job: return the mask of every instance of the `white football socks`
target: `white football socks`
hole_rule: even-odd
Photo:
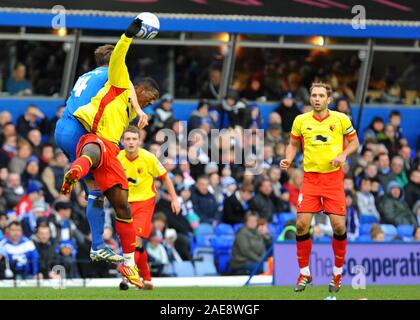
[[[124,264],[129,267],[133,267],[135,264],[135,260],[134,258],[135,254],[134,252],[132,253],[127,253],[129,254],[124,253],[123,255],[124,259]]]
[[[300,272],[301,274],[306,276],[310,276],[311,273],[310,272],[309,266],[306,267],[302,268],[301,267]]]
[[[334,266],[333,270],[333,274],[336,275],[342,274],[343,270],[343,267],[339,267],[341,268]]]

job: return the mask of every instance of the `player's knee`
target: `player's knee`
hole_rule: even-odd
[[[309,230],[309,226],[306,222],[301,220],[297,220],[296,225],[296,229],[298,234],[303,234],[308,232]]]
[[[345,234],[346,230],[345,225],[335,225],[334,227],[333,225],[333,230],[335,235],[341,236],[341,235]]]
[[[131,209],[127,201],[126,203],[122,203],[115,207],[114,209],[118,218],[125,219],[131,219],[132,217],[131,213]]]
[[[89,143],[85,145],[82,150],[82,155],[86,155],[89,156],[92,161],[92,167],[96,167],[99,165],[101,157],[101,150],[99,146],[95,143]]]

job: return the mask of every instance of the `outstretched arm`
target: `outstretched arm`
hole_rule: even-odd
[[[171,200],[171,207],[173,212],[177,215],[179,214],[180,210],[180,206],[176,192],[173,184],[168,174],[165,174],[162,179],[162,182],[166,188],[170,196]]]
[[[126,31],[121,37],[114,49],[110,59],[108,75],[108,80],[112,86],[119,88],[128,89],[130,88],[130,80],[128,70],[125,61],[126,55],[131,44],[133,36],[139,32],[141,28],[142,21],[139,19],[135,19],[129,26]]]

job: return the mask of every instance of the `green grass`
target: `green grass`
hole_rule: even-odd
[[[303,293],[294,293],[292,287],[258,286],[251,287],[187,287],[157,288],[151,291],[142,291],[131,288],[127,291],[121,291],[117,288],[68,288],[59,290],[47,288],[4,288],[0,289],[0,300],[12,299],[27,300],[94,300],[109,299],[116,300],[120,299],[127,300],[193,300],[197,299],[204,300],[277,300],[321,300],[330,295],[326,286],[318,286],[308,287]],[[355,290],[346,285],[336,296],[338,300],[353,300],[366,298],[370,300],[381,299],[388,299],[392,300],[403,299],[420,299],[420,286],[369,286],[364,290]]]

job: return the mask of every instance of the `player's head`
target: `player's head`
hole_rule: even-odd
[[[154,103],[159,97],[159,87],[157,83],[154,79],[148,77],[141,80],[135,85],[135,89],[137,97],[138,102],[141,108],[145,108],[150,105]]]
[[[331,103],[332,97],[332,89],[330,84],[319,82],[315,82],[317,83],[312,83],[312,85],[310,89],[310,102],[315,111],[319,112],[324,110],[327,108],[329,103]]]
[[[114,49],[114,46],[109,44],[104,45],[100,46],[95,50],[94,54],[97,67],[108,66],[109,64],[110,58],[112,53]]]
[[[125,149],[127,153],[136,153],[140,145],[139,143],[140,141],[140,130],[136,127],[131,125],[124,131],[121,142]]]

